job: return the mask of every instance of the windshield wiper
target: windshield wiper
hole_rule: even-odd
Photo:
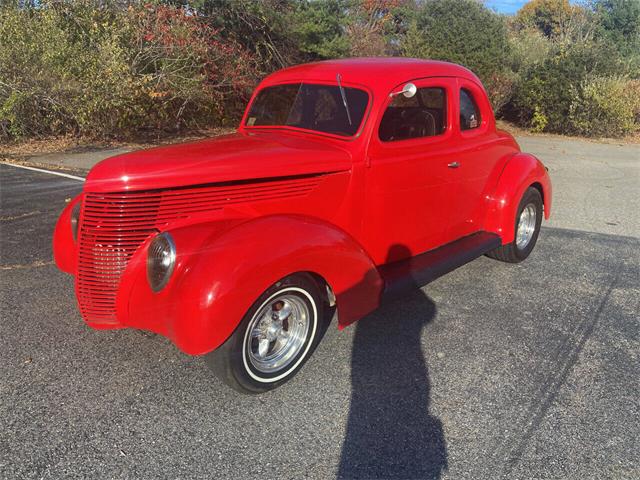
[[[352,121],[349,108],[348,105],[344,88],[342,87],[341,80],[341,75],[338,73],[336,76],[337,83],[340,90],[340,92],[345,109],[347,114],[349,125],[352,125]]]

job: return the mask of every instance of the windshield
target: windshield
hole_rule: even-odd
[[[249,127],[268,126],[289,126],[344,136],[352,136],[358,131],[368,103],[368,95],[365,91],[355,88],[343,87],[346,98],[346,107],[343,102],[339,86],[329,85],[294,83],[279,85],[265,88],[258,93],[250,109],[245,125]]]

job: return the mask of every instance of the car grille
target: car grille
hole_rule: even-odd
[[[116,296],[121,277],[130,259],[139,246],[150,236],[170,222],[204,214],[234,204],[298,197],[308,194],[320,181],[320,176],[313,176],[281,180],[204,186],[158,191],[106,193],[85,193],[82,206],[79,240],[79,251],[76,286],[81,314],[85,320],[93,324],[117,325],[116,310]]]

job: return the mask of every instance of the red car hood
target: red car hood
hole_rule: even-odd
[[[109,158],[97,164],[90,172],[86,180],[84,190],[92,192],[110,192],[154,189],[239,180],[267,178],[341,171],[351,169],[351,157],[347,151],[327,143],[284,133],[236,133],[190,143],[179,144],[128,153]]]

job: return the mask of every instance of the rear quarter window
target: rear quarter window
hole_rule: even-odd
[[[463,88],[460,91],[460,128],[462,131],[475,129],[479,127],[481,123],[480,111],[472,94],[469,90]]]

